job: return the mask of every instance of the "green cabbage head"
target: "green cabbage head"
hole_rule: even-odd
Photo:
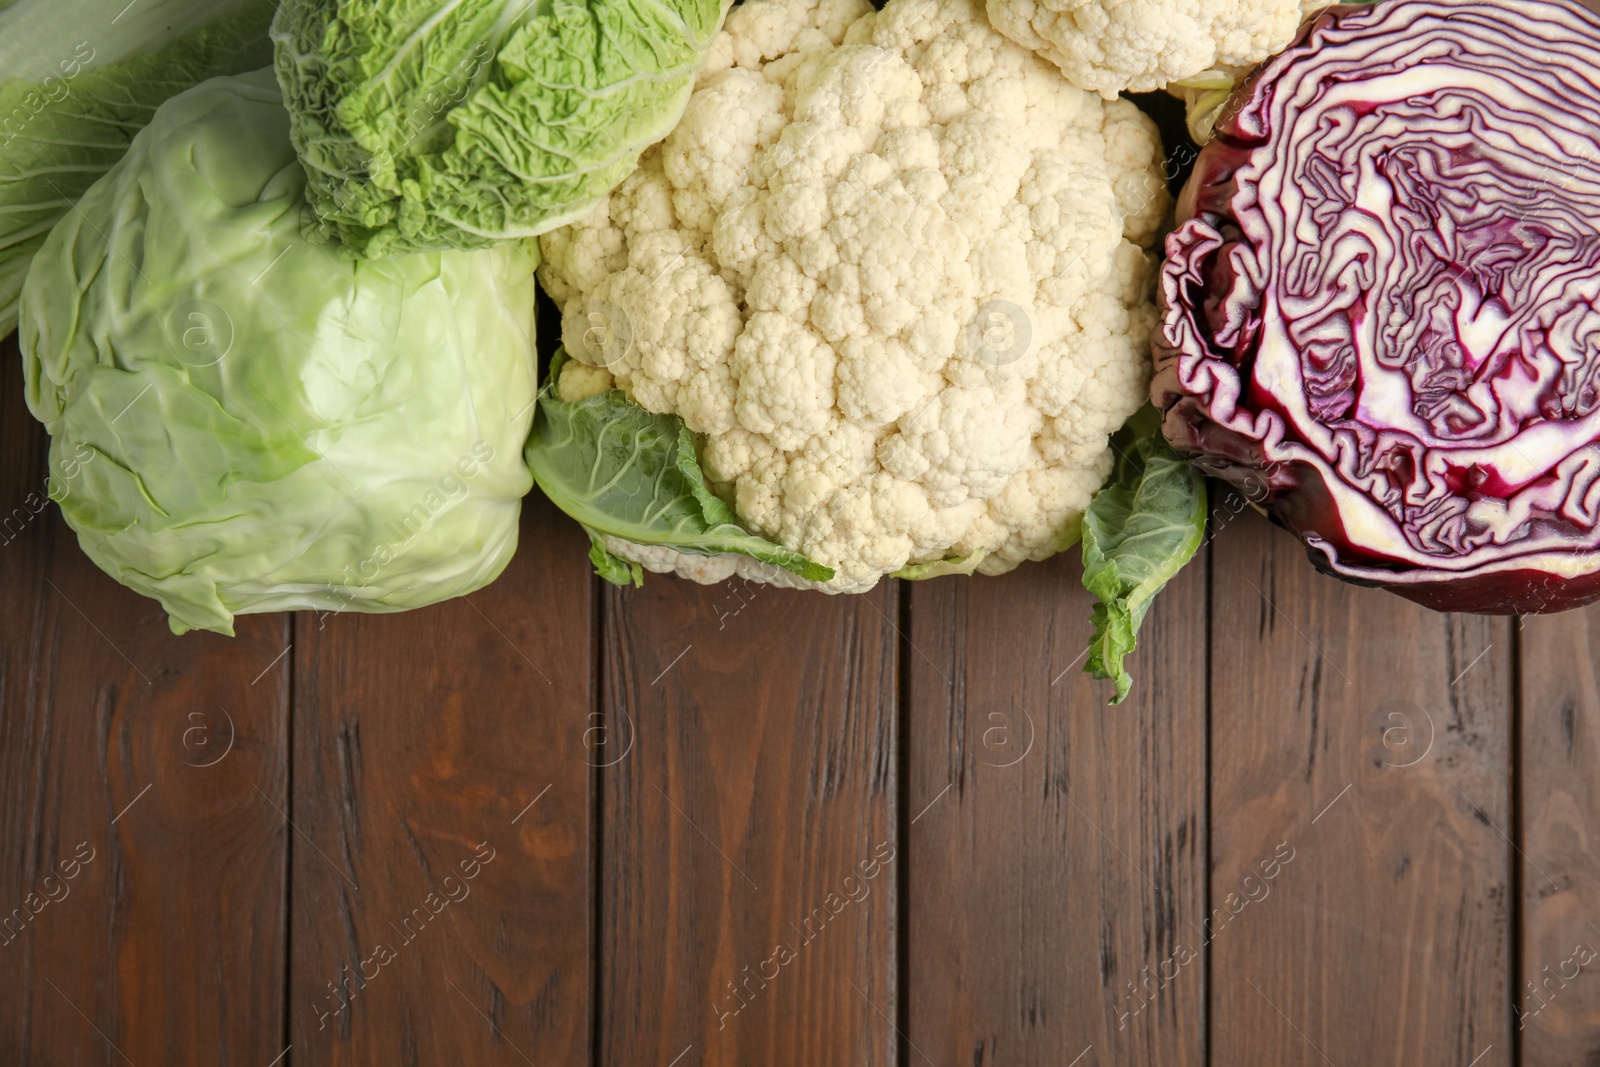
[[[213,76],[247,72],[271,61],[268,31],[274,9],[272,0],[18,0],[0,12],[0,338],[16,327],[17,304],[30,260],[56,222],[70,210],[73,202],[126,152],[133,137],[166,99]]]
[[[521,455],[535,407],[533,254],[526,243],[362,263],[304,239],[299,226],[305,178],[289,140],[288,117],[270,70],[201,84],[166,103],[117,164],[51,233],[27,278],[20,330],[29,407],[52,435],[50,490],[88,555],[118,581],[163,603],[175,632],[201,628],[230,634],[235,613],[302,609],[386,612],[417,607],[480,588],[497,577],[515,550],[520,502],[533,483]]]
[[[642,150],[667,136],[679,119],[730,1],[723,0],[283,0],[273,25],[277,74],[293,119],[294,141],[309,175],[310,233],[374,258],[420,250],[481,247],[500,239],[535,236],[576,219],[634,170]]]

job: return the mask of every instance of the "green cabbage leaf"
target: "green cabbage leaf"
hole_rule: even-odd
[[[675,127],[727,8],[726,0],[495,0],[466,4],[427,0],[284,0],[273,26],[278,76],[293,117],[294,141],[308,172],[312,239],[335,239],[371,259],[420,250],[482,247],[496,240],[536,235],[575,220],[636,168],[640,153]]]
[[[17,327],[17,304],[29,264],[53,226],[91,185],[124,155],[132,139],[165,100],[210,77],[254,70],[271,61],[268,31],[274,7],[271,0],[53,0],[17,0],[0,10],[0,338]]]
[[[88,191],[37,254],[22,295],[20,332],[28,407],[50,432],[50,491],[89,557],[121,583],[163,603],[175,632],[201,628],[231,634],[236,613],[305,609],[386,612],[418,607],[477,589],[496,578],[515,550],[521,501],[533,483],[521,456],[535,408],[533,243],[358,263],[301,235],[304,178],[271,69],[248,75],[209,81],[166,102],[117,165]]]
[[[593,544],[591,558],[600,577],[621,586],[642,584],[642,567],[609,552],[604,542],[606,535],[642,545],[667,547],[683,553],[710,556],[735,552],[782,568],[813,582],[832,580],[835,571],[745,530],[733,510],[707,487],[691,434],[677,416],[651,413],[614,390],[569,403],[559,397],[559,379],[568,359],[564,351],[557,354],[539,399],[539,412],[525,457],[541,490],[559,508],[586,528]]]
[[[1120,704],[1129,694],[1132,682],[1123,662],[1135,649],[1137,633],[1155,596],[1194,557],[1204,539],[1208,499],[1204,479],[1173,451],[1162,436],[1159,415],[1147,405],[1111,440],[1118,457],[1111,477],[1093,499],[1082,521],[1083,585],[1098,599],[1092,614],[1094,630],[1085,671],[1094,678],[1115,681],[1116,693],[1111,704]]]

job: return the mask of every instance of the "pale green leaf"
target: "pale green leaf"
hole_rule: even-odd
[[[595,544],[591,556],[600,575],[617,585],[639,584],[643,578],[638,566],[616,558],[604,548],[601,537],[607,535],[638,544],[668,547],[683,553],[708,556],[732,552],[779,566],[810,581],[830,581],[835,571],[745,530],[733,510],[707,488],[690,433],[678,417],[651,413],[613,390],[571,404],[560,400],[556,389],[567,358],[563,351],[553,361],[548,382],[540,394],[539,415],[525,455],[538,485],[558,508],[584,525]]]
[[[1109,482],[1095,496],[1082,523],[1083,585],[1098,599],[1093,612],[1094,632],[1085,671],[1095,678],[1115,680],[1114,705],[1126,699],[1132,683],[1123,662],[1135,649],[1137,633],[1154,598],[1196,553],[1204,537],[1207,499],[1204,479],[1170,448],[1160,433],[1158,415],[1147,406],[1112,440],[1119,457]]]
[[[135,134],[146,125],[162,102],[207,78],[257,69],[271,61],[267,31],[275,5],[268,0],[115,0],[20,0],[0,11],[0,338],[16,327],[18,300],[29,264],[53,226],[100,176],[124,156]]]

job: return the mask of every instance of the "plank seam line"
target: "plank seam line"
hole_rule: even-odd
[[[849,978],[845,978],[846,983],[872,1007],[873,1011],[890,1023],[903,1040],[925,1060],[931,1067],[935,1067],[934,1062],[917,1046],[911,1042],[909,1038],[892,1019],[879,1009]]]
[[[285,647],[249,684],[252,688],[263,677],[280,661],[289,653],[292,647],[292,640]]]
[[[889,618],[878,606],[870,596],[862,598],[888,623],[895,632],[898,638],[919,655],[945,682],[947,686],[952,684],[950,679],[934,662],[931,658],[911,641],[909,637],[895,621]]]
[[[259,784],[252,787],[276,810],[282,815],[289,826],[306,838],[307,842],[325,859],[334,870],[338,873],[359,893],[359,888],[345,871],[331,860],[315,843],[306,832],[297,826],[286,812],[280,808],[260,789]]]
[[[1212,759],[1214,695],[1213,666],[1215,579],[1216,566],[1215,511],[1208,515],[1208,537],[1205,549],[1205,593],[1204,712],[1202,765],[1203,809],[1200,815],[1203,825],[1196,830],[1203,834],[1200,849],[1202,859],[1201,886],[1203,914],[1210,917],[1213,898],[1212,885],[1213,763]],[[1212,1032],[1215,1003],[1213,975],[1213,953],[1209,945],[1202,945],[1200,1062],[1208,1066],[1212,1064]]]
[[[1507,792],[1508,816],[1513,834],[1518,838],[1524,838],[1522,783],[1522,725],[1524,716],[1523,661],[1525,650],[1522,632],[1523,620],[1519,617],[1516,625],[1509,627],[1510,691],[1510,722],[1508,726],[1508,775]],[[1526,918],[1525,899],[1525,873],[1521,865],[1507,857],[1508,893],[1510,897],[1508,942],[1509,1000],[1506,1024],[1509,1030],[1525,980],[1524,939]],[[1509,1033],[1509,1059],[1512,1067],[1519,1067],[1523,1061],[1524,1040]],[[1523,853],[1515,841],[1509,841],[1519,856]]]
[[[954,783],[947,783],[944,789],[931,800],[915,817],[910,820],[912,826],[922,817],[944,796],[950,791]]]
[[[1452,783],[1452,787],[1473,809],[1484,823],[1495,829],[1524,862],[1543,877],[1553,890],[1559,892],[1560,888],[1545,872],[1532,862],[1512,838],[1499,828],[1475,802],[1463,791]]]
[[[896,580],[898,622],[894,647],[896,658],[894,675],[895,691],[894,811],[897,848],[909,865],[911,827],[927,809],[908,822],[906,816],[910,800],[912,659],[910,654],[914,589],[907,581]],[[898,1037],[893,1046],[892,1064],[903,1065],[910,1059],[911,1002],[909,995],[910,972],[909,883],[903,868],[896,868],[893,901],[893,935],[889,940],[891,958],[889,972],[893,979],[893,1007]]]
[[[279,1058],[286,1057],[292,1047],[292,1021],[294,921],[294,834],[286,832],[284,836],[283,857],[283,974],[281,1034],[286,1046]],[[287,674],[284,697],[283,743],[284,747],[284,796],[288,811],[292,812],[294,804],[294,777],[296,742],[295,730],[297,693],[296,662],[299,657],[290,652],[286,669]],[[285,651],[292,650],[298,635],[299,613],[293,613],[288,616],[285,628],[289,639]]]
[[[589,917],[591,927],[589,939],[590,969],[589,1009],[590,1013],[590,1062],[593,1067],[600,1067],[602,1059],[604,987],[605,845],[605,799],[606,769],[603,763],[592,763],[586,759],[590,767],[588,779],[592,853],[589,875],[591,882]],[[591,722],[610,723],[605,716],[606,672],[608,661],[605,652],[607,597],[598,574],[590,574],[588,587],[591,612],[590,691]]]

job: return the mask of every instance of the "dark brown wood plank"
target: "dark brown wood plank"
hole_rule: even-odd
[[[1214,539],[1211,835],[1212,1063],[1224,1064],[1325,1065],[1509,1064],[1514,1050],[1509,1006],[1511,629],[1506,619],[1435,614],[1381,591],[1356,588],[1316,573],[1296,540],[1247,511]]]
[[[1523,619],[1519,634],[1521,653],[1520,856],[1523,920],[1520,982],[1511,991],[1525,1066],[1600,1063],[1600,856],[1595,834],[1600,825],[1600,691],[1595,664],[1600,658],[1600,606],[1585,610]]]
[[[0,943],[0,1059],[14,1064],[266,1062],[283,1048],[285,850],[281,821],[270,805],[285,803],[288,666],[269,667],[286,643],[286,619],[242,619],[235,640],[200,633],[174,638],[158,605],[117,586],[88,561],[52,504],[4,548],[0,579],[3,675],[0,682],[0,780],[5,783],[0,839],[0,924],[36,910],[19,929],[4,929]],[[20,373],[2,376],[0,501],[42,489],[43,434],[20,405]],[[16,352],[8,343],[4,363],[14,372]]]
[[[909,1040],[936,1064],[1202,1064],[1204,969],[1192,947],[1205,890],[1205,557],[1199,559],[1164,591],[1148,618],[1131,671],[1136,686],[1122,707],[1106,707],[1111,688],[1081,674],[1092,605],[1075,552],[998,578],[935,580],[912,590],[909,756],[911,818],[907,878]]]
[[[778,1064],[819,1064],[881,1067],[896,1062],[893,923],[900,862],[896,846],[896,597],[893,582],[863,597],[829,597],[731,582],[710,589],[653,576],[642,590],[607,593],[604,676],[610,766],[604,770],[601,1064],[625,1067]]]
[[[472,596],[401,616],[297,616],[292,865],[291,1029],[295,1064],[588,1064],[591,1056],[593,793],[583,740],[593,706],[593,590],[583,534],[537,497],[525,509],[520,552],[499,582]]]

